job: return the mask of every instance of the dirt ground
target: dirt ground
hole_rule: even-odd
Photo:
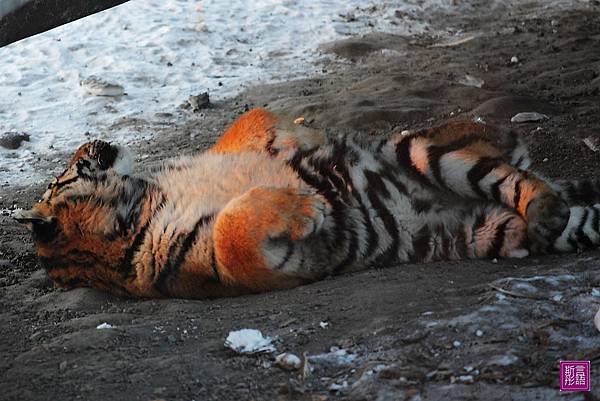
[[[591,322],[600,305],[600,251],[512,260],[405,265],[340,276],[292,290],[237,298],[200,301],[121,299],[84,288],[67,292],[55,289],[38,266],[29,236],[6,215],[0,217],[0,400],[289,400],[600,400],[600,335]],[[231,121],[249,107],[260,106],[304,117],[308,123],[334,134],[358,132],[368,137],[432,125],[450,118],[480,118],[489,123],[510,126],[510,117],[521,111],[538,111],[550,117],[542,122],[511,125],[529,142],[536,169],[549,177],[576,178],[600,173],[600,155],[584,144],[583,139],[600,140],[600,2],[588,1],[566,10],[521,2],[516,6],[490,6],[488,1],[459,2],[456,12],[427,15],[434,27],[462,33],[451,42],[430,36],[407,37],[379,34],[323,45],[322,52],[337,56],[322,64],[320,77],[258,87],[189,117],[184,124],[171,124],[168,114],[153,122],[135,120],[122,122],[140,130],[157,130],[157,138],[134,149],[145,166],[170,156],[205,149]],[[262,355],[238,355],[222,346],[230,330],[255,327],[274,339],[278,353]],[[559,360],[583,359],[592,361],[592,391],[588,393],[559,393]],[[0,208],[27,207],[43,192],[44,185],[32,187],[0,187]],[[274,356],[285,350],[307,358],[310,374],[282,370],[273,364]],[[99,330],[95,327],[107,321],[114,328]],[[50,162],[40,161],[40,169],[51,167]]]

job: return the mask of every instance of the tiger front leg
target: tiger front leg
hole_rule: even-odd
[[[330,208],[322,197],[313,193],[290,188],[255,187],[229,202],[217,216],[213,233],[215,256],[220,267],[222,279],[230,285],[243,287],[253,291],[265,291],[275,289],[290,288],[315,279],[309,272],[300,270],[304,251],[303,246],[308,239],[320,231]]]

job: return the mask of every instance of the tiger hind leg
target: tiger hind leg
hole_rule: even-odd
[[[278,115],[261,108],[256,108],[247,112],[237,119],[224,133],[209,151],[216,153],[234,153],[246,151],[265,151],[271,154],[275,155],[282,151],[297,149],[305,149],[324,144],[326,140],[325,134],[321,131],[309,128],[299,124],[295,124],[292,118],[284,115]]]
[[[310,257],[309,252],[304,252],[303,244],[321,230],[329,207],[319,195],[289,188],[255,187],[229,202],[217,216],[213,233],[216,259],[223,281],[231,285],[244,287],[252,291],[262,291],[294,287],[307,281],[312,281],[322,275],[316,272],[298,270],[304,263],[304,255]],[[314,264],[306,260],[307,269],[315,269]]]
[[[578,180],[561,180],[549,183],[552,187],[559,195],[562,199],[566,201],[569,206],[591,206],[600,203],[600,180],[596,179],[582,179]]]
[[[411,256],[410,260],[417,262],[427,262],[439,260],[479,259],[484,258],[521,258],[529,255],[527,232],[527,225],[523,218],[512,210],[501,206],[491,205],[487,205],[443,211],[445,212],[421,216],[423,220],[428,222],[417,232],[413,239]]]
[[[466,198],[494,201],[517,211],[528,222],[528,233],[532,249],[538,252],[545,252],[563,231],[569,218],[569,207],[547,183],[529,172],[520,169],[508,163],[506,153],[496,146],[490,138],[489,127],[471,122],[453,122],[410,135],[395,135],[381,148],[381,152],[387,152],[386,157],[391,158],[403,169],[419,179],[425,184],[448,190]]]
[[[597,248],[600,244],[600,204],[598,203],[591,206],[572,206],[569,220],[567,226],[561,235],[553,244],[553,250],[559,252],[570,252],[580,250]]]

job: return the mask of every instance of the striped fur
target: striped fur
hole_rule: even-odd
[[[38,255],[51,277],[60,287],[88,286],[128,296],[198,298],[224,296],[288,288],[341,272],[400,263],[499,257],[523,257],[532,252],[570,251],[600,244],[599,222],[598,185],[560,183],[552,186],[526,170],[530,162],[527,151],[518,138],[508,135],[503,143],[496,141],[491,127],[470,122],[454,122],[405,136],[399,134],[369,145],[360,145],[346,136],[327,141],[322,132],[292,124],[290,120],[258,108],[242,116],[209,151],[165,162],[161,168],[136,177],[131,175],[130,155],[123,148],[96,140],[79,148],[62,175],[52,182],[40,203],[15,217],[32,230]]]

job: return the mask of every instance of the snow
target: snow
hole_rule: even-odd
[[[105,322],[101,324],[99,324],[96,328],[99,330],[106,329],[110,329],[114,327],[110,324]]]
[[[239,353],[247,353],[249,354],[265,352],[274,352],[275,348],[272,343],[272,339],[269,337],[264,337],[260,330],[252,329],[243,329],[235,331],[231,331],[226,340],[224,345]]]
[[[317,75],[322,73],[317,61],[332,57],[319,53],[319,44],[372,32],[387,32],[401,35],[430,34],[442,42],[464,37],[464,31],[435,31],[426,22],[433,11],[468,12],[471,4],[451,0],[391,1],[370,3],[363,0],[259,0],[251,2],[236,0],[226,2],[218,0],[135,0],[9,45],[0,49],[0,134],[6,131],[28,133],[32,139],[16,150],[0,149],[0,185],[27,185],[47,180],[62,171],[62,160],[84,142],[96,138],[128,144],[151,138],[151,123],[161,121],[176,124],[185,120],[186,113],[178,108],[189,96],[208,91],[213,102],[228,98],[255,84]],[[107,93],[114,95],[124,91],[124,96],[109,97],[93,95],[107,92],[91,89],[86,83],[90,77],[115,85]],[[545,2],[550,6],[573,7],[586,4],[587,0],[553,0]],[[35,168],[38,158],[51,163],[53,168]],[[496,0],[490,7],[504,2]],[[532,0],[518,0],[523,4]]]
[[[424,32],[428,25],[418,19],[401,19],[394,15],[398,9],[414,14],[439,5],[451,7],[451,0],[428,0],[418,6],[395,0],[373,8],[362,0],[335,1],[331,0],[258,0],[249,5],[247,1],[191,0],[139,0],[129,2],[10,45],[0,50],[0,132],[15,131],[30,133],[31,141],[16,151],[0,150],[0,184],[30,184],[61,172],[59,164],[54,171],[34,171],[34,163],[40,156],[73,152],[81,143],[95,137],[127,144],[149,138],[153,135],[119,122],[135,119],[151,122],[156,120],[159,113],[173,113],[174,123],[185,117],[177,108],[188,96],[208,91],[213,101],[233,96],[241,90],[257,83],[288,79],[321,73],[315,62],[322,57],[318,50],[319,44],[348,36],[376,31],[408,34]],[[86,83],[90,77],[121,87],[126,95],[114,97],[95,96]]]
[[[322,363],[343,366],[352,364],[356,360],[357,356],[356,354],[351,354],[346,350],[334,346],[330,348],[330,352],[311,356],[308,357],[309,361],[316,364]]]

